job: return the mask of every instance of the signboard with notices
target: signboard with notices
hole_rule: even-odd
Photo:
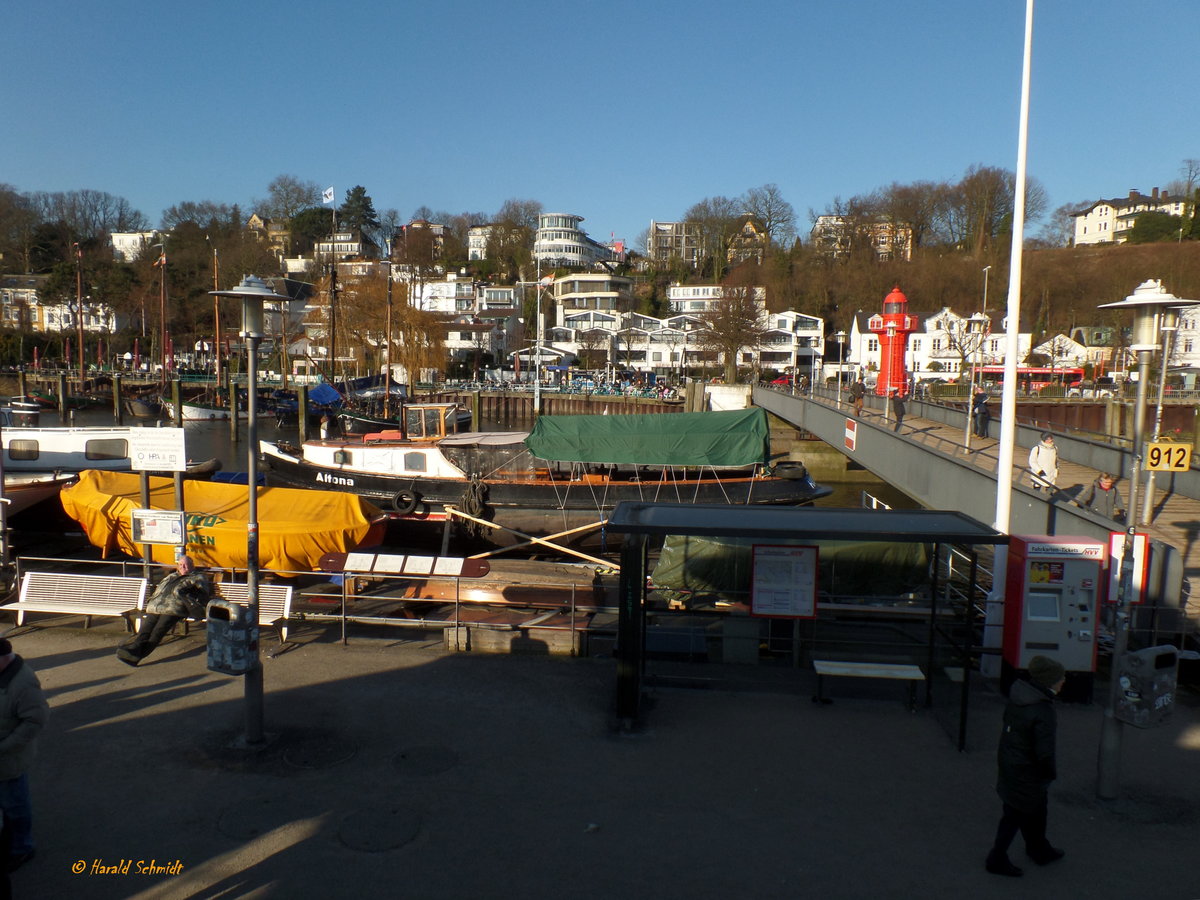
[[[185,449],[185,430],[181,428],[161,428],[135,427],[130,429],[130,449],[131,468],[135,471],[186,471],[187,461]]]
[[[757,616],[796,618],[814,618],[816,614],[818,551],[817,546],[786,546],[758,545],[753,548],[753,558],[751,600],[751,614]]]
[[[132,513],[131,532],[134,543],[145,544],[159,544],[177,546],[183,546],[185,542],[185,513],[181,511],[168,511],[153,509],[133,509]]]

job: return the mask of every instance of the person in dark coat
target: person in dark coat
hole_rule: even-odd
[[[49,708],[38,678],[26,661],[15,653],[10,640],[0,638],[0,813],[3,819],[3,837],[6,843],[0,850],[0,858],[5,858],[5,871],[13,871],[35,856],[32,830],[33,817],[28,772],[36,752],[36,739],[47,721]]]
[[[893,388],[891,392],[891,400],[892,410],[895,420],[894,432],[899,433],[906,411],[906,405],[904,399],[897,389]]]
[[[986,869],[990,873],[1013,877],[1024,874],[1008,857],[1008,849],[1017,832],[1021,831],[1028,856],[1038,865],[1045,865],[1063,858],[1064,852],[1051,845],[1046,836],[1049,784],[1056,779],[1056,712],[1052,701],[1065,682],[1065,668],[1055,660],[1040,655],[1032,658],[1028,666],[1029,680],[1017,680],[1012,685],[1003,718],[1003,727],[998,750],[998,773],[997,791],[1002,801],[1003,811],[993,846],[986,860]]]
[[[1124,518],[1124,505],[1119,491],[1115,486],[1115,478],[1111,473],[1103,472],[1096,479],[1079,501],[1081,505],[1109,519],[1120,520]]]
[[[204,573],[195,570],[193,561],[188,555],[181,555],[176,564],[176,569],[161,580],[146,605],[138,633],[130,640],[120,645],[116,652],[117,657],[128,665],[135,666],[155,649],[164,637],[184,618],[204,619],[206,615],[206,607],[212,593],[210,582]]]
[[[853,383],[849,389],[849,394],[852,401],[855,417],[861,416],[862,412],[866,388],[861,376]]]
[[[988,393],[981,391],[976,393],[972,407],[973,429],[975,435],[982,438],[987,438],[990,419],[990,412],[988,408]]]

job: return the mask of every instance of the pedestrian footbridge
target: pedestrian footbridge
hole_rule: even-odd
[[[856,418],[847,396],[828,393],[798,395],[762,386],[753,388],[753,403],[825,442],[927,508],[960,511],[990,525],[995,521],[998,457],[998,421],[992,419],[989,438],[969,437],[965,409],[921,400],[907,400],[907,413],[898,433],[881,397],[868,396],[862,416]],[[1113,531],[1124,531],[1124,526],[1079,506],[1076,501],[1101,471],[1119,473],[1121,494],[1128,500],[1129,449],[1041,424],[1017,422],[1009,533],[1078,536],[1107,541]],[[1150,592],[1168,606],[1185,608],[1190,580],[1200,577],[1200,469],[1158,476],[1152,521],[1142,529],[1151,539]],[[1029,450],[1046,430],[1054,433],[1059,452],[1058,489],[1051,493],[1035,491],[1027,467]]]

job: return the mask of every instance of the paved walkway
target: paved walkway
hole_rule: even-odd
[[[1050,836],[1068,852],[1065,861],[1044,869],[1029,865],[1020,882],[986,874],[982,865],[1000,810],[993,788],[1000,699],[986,686],[974,697],[970,750],[960,755],[936,712],[909,713],[893,685],[839,685],[833,706],[812,705],[812,673],[748,667],[755,689],[658,689],[642,735],[618,738],[609,730],[614,660],[455,655],[387,633],[341,646],[324,629],[298,628],[300,647],[266,663],[266,729],[278,736],[267,750],[253,755],[231,747],[243,730],[242,681],[206,671],[201,634],[172,640],[135,670],[113,658],[121,628],[107,623],[88,630],[60,624],[14,635],[14,646],[38,669],[53,712],[33,771],[39,856],[12,877],[16,897],[181,897],[641,898],[1200,898],[1195,846],[1200,824],[1200,702],[1188,693],[1169,726],[1150,731],[1125,730],[1123,799],[1108,805],[1093,797],[1100,712],[1097,706],[1065,706],[1060,721],[1060,779],[1052,791]],[[136,874],[151,859],[178,874]]]

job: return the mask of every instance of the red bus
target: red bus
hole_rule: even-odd
[[[1042,367],[1018,366],[1016,370],[1019,393],[1037,393],[1049,385],[1061,386],[1064,391],[1080,387],[1084,377],[1084,369],[1077,367]],[[976,383],[987,388],[1000,388],[1004,382],[1005,367],[1000,365],[975,366],[974,371]]]

